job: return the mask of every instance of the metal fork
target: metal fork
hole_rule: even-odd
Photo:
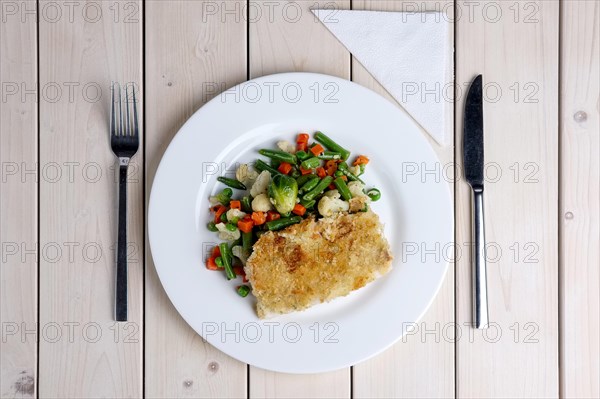
[[[137,151],[139,146],[139,135],[135,91],[133,83],[125,85],[125,112],[124,114],[121,93],[121,85],[114,82],[111,85],[111,119],[110,123],[111,141],[111,146],[114,153],[119,160],[119,207],[116,282],[115,313],[115,321],[127,321],[127,219],[127,171],[130,160]],[[128,90],[130,84],[132,89],[131,107]],[[130,117],[130,108],[132,107],[133,118]],[[119,90],[115,98],[115,86]],[[115,102],[119,106],[115,110]]]

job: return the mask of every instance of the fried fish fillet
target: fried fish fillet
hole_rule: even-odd
[[[257,298],[257,314],[261,318],[302,310],[316,304],[329,301],[337,297],[344,296],[364,286],[390,270],[393,257],[377,215],[371,211],[352,214],[340,213],[335,216],[318,220],[311,218],[278,232],[269,232],[263,235],[254,246],[254,250],[245,267],[245,272],[252,286],[253,295]]]

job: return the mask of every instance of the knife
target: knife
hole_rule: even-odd
[[[473,326],[478,329],[484,329],[488,327],[488,311],[487,288],[485,243],[484,214],[483,206],[484,172],[483,102],[482,97],[482,75],[478,75],[471,84],[466,100],[465,108],[463,138],[463,159],[466,182],[471,186],[473,195],[472,231],[474,240],[471,254],[472,274]]]

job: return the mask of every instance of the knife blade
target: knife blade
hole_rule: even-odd
[[[476,329],[486,329],[489,323],[488,316],[487,283],[483,197],[484,179],[484,147],[482,79],[482,75],[478,75],[472,83],[466,99],[463,134],[463,158],[465,178],[472,189],[472,211],[472,230],[474,243],[471,254],[472,274],[472,294],[473,324]]]
[[[478,75],[471,84],[466,100],[463,133],[463,158],[466,180],[472,187],[483,186],[484,151],[483,132],[483,111],[482,88],[482,75]]]

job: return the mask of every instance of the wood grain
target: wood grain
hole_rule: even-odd
[[[37,356],[36,327],[38,311],[37,306],[37,238],[38,230],[37,207],[38,186],[35,172],[38,154],[37,107],[36,95],[37,75],[37,31],[35,2],[20,3],[1,1],[0,6],[3,19],[0,28],[0,80],[2,84],[2,101],[0,105],[0,165],[1,169],[0,194],[0,239],[2,258],[0,273],[0,321],[2,328],[2,338],[0,342],[0,397],[5,398],[24,398],[35,397],[37,393]],[[34,12],[26,18],[21,18],[21,10],[25,7]]]
[[[560,393],[562,398],[600,398],[600,316],[600,244],[600,211],[599,166],[600,152],[600,72],[600,6],[598,2],[582,1],[562,2],[561,15],[561,124],[560,152],[561,162],[560,193],[560,289],[560,361]]]
[[[142,390],[143,197],[143,151],[139,151],[130,164],[128,195],[129,289],[129,323],[114,323],[114,299],[115,245],[117,238],[117,200],[116,159],[111,150],[109,136],[110,82],[136,82],[141,89],[142,15],[140,2],[56,2],[40,1],[40,8],[46,12],[40,19],[40,185],[40,321],[39,396],[55,398],[116,397],[141,397]]]
[[[314,16],[309,10],[328,7],[349,10],[350,4],[349,0],[324,2],[310,1],[283,2],[258,1],[255,3],[261,11],[262,18],[249,18],[250,24],[250,76],[253,78],[274,73],[295,71],[325,73],[349,79],[350,75],[350,57],[348,52],[335,38]],[[250,366],[250,398],[350,398],[350,369],[344,369],[328,373],[309,375],[291,375],[272,372]]]
[[[464,326],[471,323],[470,259],[467,246],[456,264],[457,322],[464,332],[456,347],[457,375],[457,396],[477,398],[498,397],[558,397],[558,229],[556,216],[558,212],[558,55],[559,2],[543,1],[523,3],[503,2],[484,2],[475,8],[473,3],[459,1],[456,6],[462,10],[462,18],[457,18],[456,55],[456,80],[459,91],[456,107],[456,132],[461,132],[464,104],[468,83],[481,72],[484,80],[485,158],[485,215],[487,242],[489,311],[491,328],[487,330],[474,330]],[[470,189],[462,179],[456,183],[456,233],[458,246],[470,242]],[[462,141],[459,135],[456,141],[456,160],[462,160]]]
[[[353,388],[354,398],[414,398],[418,397],[429,398],[439,397],[448,398],[454,396],[454,343],[453,339],[454,307],[454,278],[453,265],[451,262],[445,281],[433,303],[426,314],[416,325],[414,334],[407,335],[391,348],[379,356],[355,366],[353,376]],[[444,2],[432,1],[428,3],[402,2],[355,0],[352,5],[354,10],[403,11],[407,12],[424,11],[449,11],[448,21],[452,21],[453,1]],[[392,102],[397,103],[357,60],[353,59],[352,80],[385,96]],[[441,165],[451,165],[454,159],[454,149],[452,145],[439,146],[424,130],[423,135],[427,138],[438,156]],[[451,143],[454,129],[452,115],[449,115],[446,134],[451,138],[447,141]],[[452,24],[450,24],[449,41],[447,45],[453,48],[454,34]],[[447,182],[453,192],[452,178]],[[436,383],[422,384],[431,379]],[[433,165],[429,165],[428,169],[433,169]]]
[[[169,143],[180,127],[196,110],[217,93],[246,79],[246,24],[240,12],[245,1],[218,2],[210,1],[165,1],[146,2],[146,68],[147,96],[146,198],[148,198],[155,173],[161,158]],[[241,398],[246,396],[246,365],[231,358],[204,342],[200,336],[187,325],[170,302],[158,278],[152,259],[149,255],[146,260],[146,300],[145,315],[146,325],[145,366],[146,374],[145,395],[152,398],[207,397]],[[146,253],[150,255],[148,244]]]

